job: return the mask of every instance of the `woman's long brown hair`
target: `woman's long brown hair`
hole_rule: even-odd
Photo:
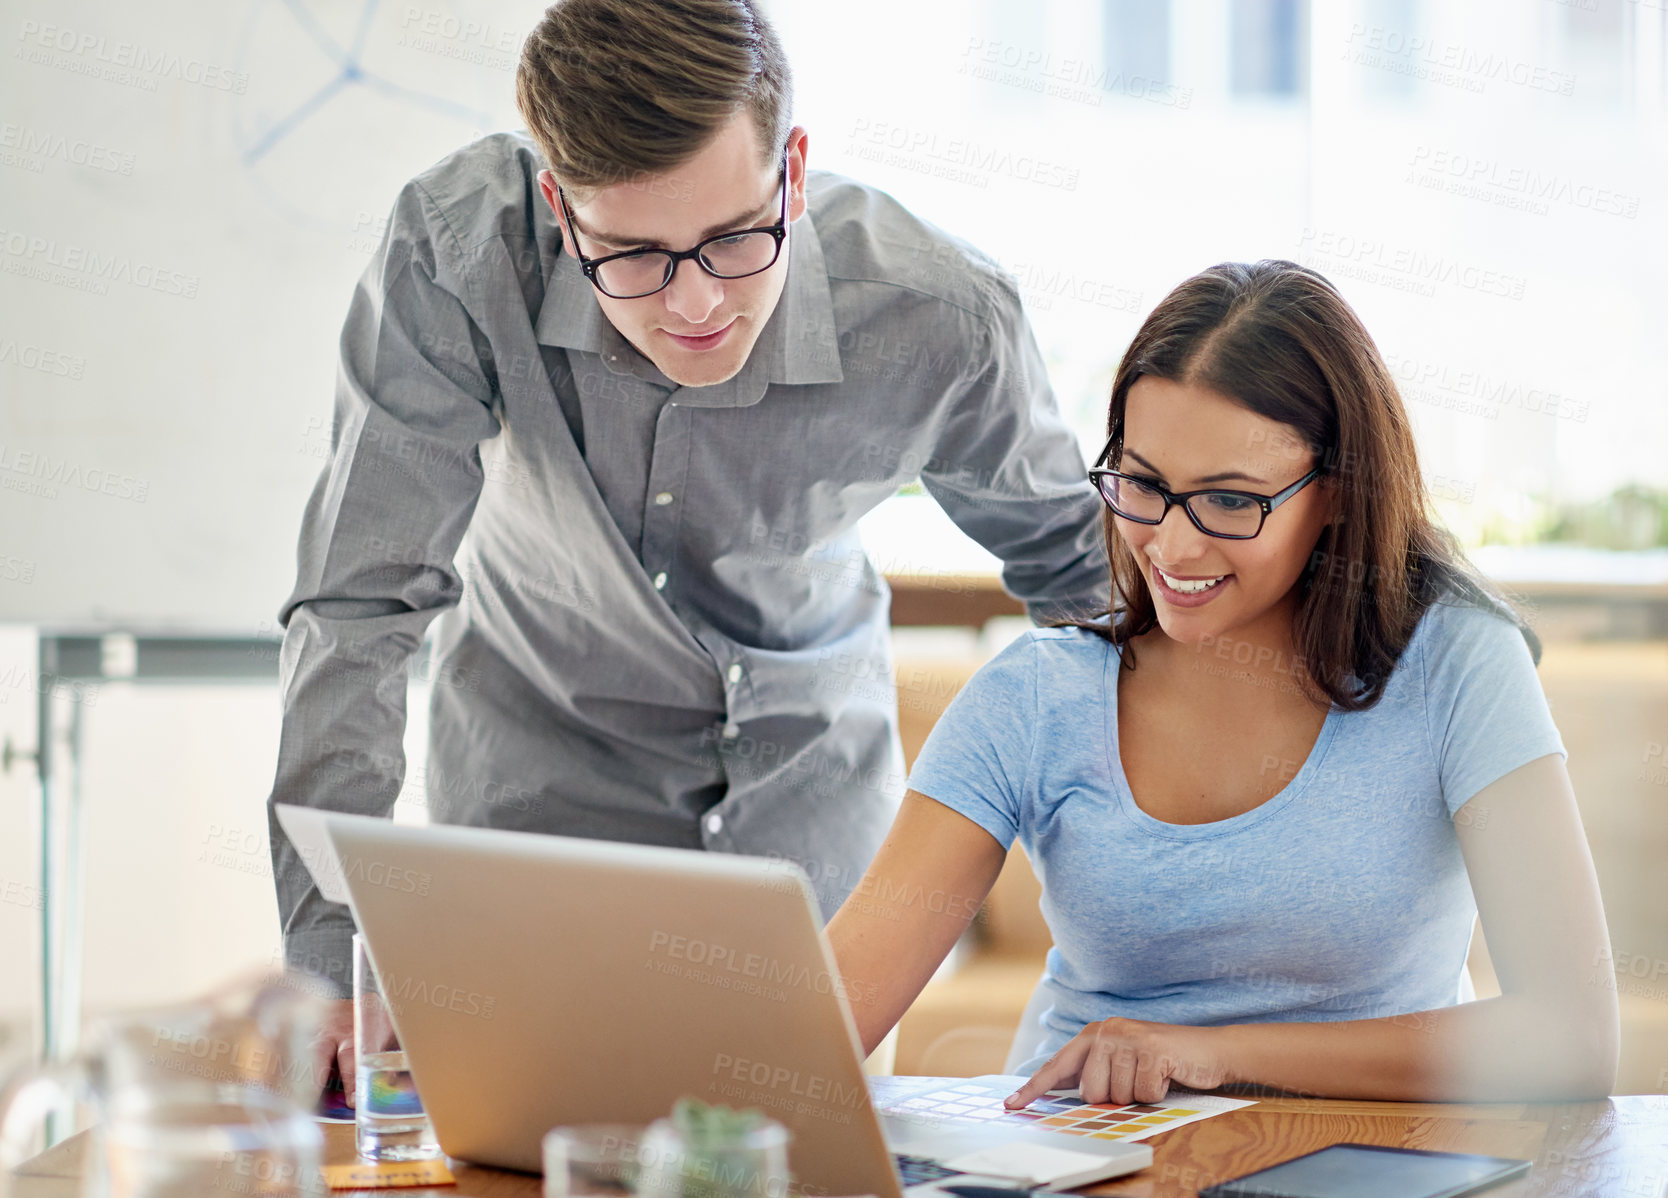
[[[1434,522],[1409,421],[1393,378],[1359,318],[1324,276],[1286,260],[1265,260],[1250,264],[1221,263],[1181,283],[1147,317],[1116,369],[1108,415],[1109,461],[1115,468],[1121,459],[1124,415],[1130,386],[1143,375],[1203,386],[1295,431],[1338,494],[1338,518],[1323,530],[1300,579],[1293,636],[1311,692],[1345,712],[1373,707],[1426,609],[1437,601],[1461,602],[1494,611],[1516,623],[1539,661],[1541,644],[1511,603],[1470,566],[1451,534]],[[1119,646],[1125,667],[1135,668],[1134,639],[1158,625],[1154,601],[1139,567],[1107,510],[1102,521],[1111,574],[1111,605],[1096,618],[1059,622],[1093,632]]]

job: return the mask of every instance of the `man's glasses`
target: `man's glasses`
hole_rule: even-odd
[[[671,282],[679,262],[693,258],[706,273],[721,279],[737,279],[764,272],[776,262],[787,230],[787,160],[785,150],[779,184],[782,195],[780,218],[774,225],[717,234],[684,251],[653,249],[634,250],[597,258],[587,258],[574,242],[580,269],[598,290],[612,298],[639,298],[659,292]],[[569,230],[574,230],[574,218],[560,187],[556,189]]]
[[[1267,496],[1233,490],[1213,489],[1174,493],[1152,478],[1144,478],[1098,466],[1087,473],[1108,506],[1118,516],[1143,525],[1160,525],[1172,505],[1181,505],[1194,526],[1206,535],[1227,539],[1253,539],[1259,534],[1268,515],[1321,474],[1319,466],[1274,495]],[[1104,461],[1112,446],[1110,439],[1096,461]]]

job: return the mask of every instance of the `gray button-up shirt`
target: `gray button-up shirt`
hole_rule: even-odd
[[[1099,509],[1076,441],[1061,419],[1013,285],[977,250],[909,214],[886,194],[833,174],[808,174],[809,213],[790,227],[785,291],[741,371],[722,385],[679,388],[607,322],[537,188],[538,152],[525,132],[483,137],[415,177],[398,195],[381,245],[354,293],[341,338],[331,455],[304,510],[295,589],[280,608],[282,731],[272,802],[388,816],[402,785],[407,664],[437,615],[426,795],[431,820],[794,858],[810,873],[827,915],[856,884],[888,827],[905,785],[889,647],[889,589],[858,541],[858,518],[917,477],[961,528],[1004,561],[1003,584],[1037,617],[1104,604],[1108,588]],[[268,819],[287,961],[347,984],[349,912],[322,899],[275,818]]]

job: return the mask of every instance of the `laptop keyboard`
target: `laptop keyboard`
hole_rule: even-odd
[[[951,1169],[936,1161],[929,1158],[894,1152],[893,1157],[905,1188],[934,1181],[949,1176],[960,1175],[960,1171]]]

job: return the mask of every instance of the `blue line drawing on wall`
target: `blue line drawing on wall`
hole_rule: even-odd
[[[500,120],[485,108],[396,79],[397,61],[384,66],[367,63],[389,49],[386,34],[377,38],[379,0],[359,0],[350,38],[340,35],[351,6],[310,0],[254,0],[238,37],[236,69],[248,74],[251,88],[233,117],[233,138],[239,164],[257,174],[256,193],[295,223],[331,234],[363,225],[367,209],[382,217],[394,195],[383,180],[369,187],[376,156],[397,161],[413,138],[413,119],[421,120],[422,146],[398,174],[408,178],[451,148],[494,130]],[[476,92],[489,75],[495,91],[507,99],[514,91],[508,72],[490,71],[431,54],[422,62],[422,70]]]

